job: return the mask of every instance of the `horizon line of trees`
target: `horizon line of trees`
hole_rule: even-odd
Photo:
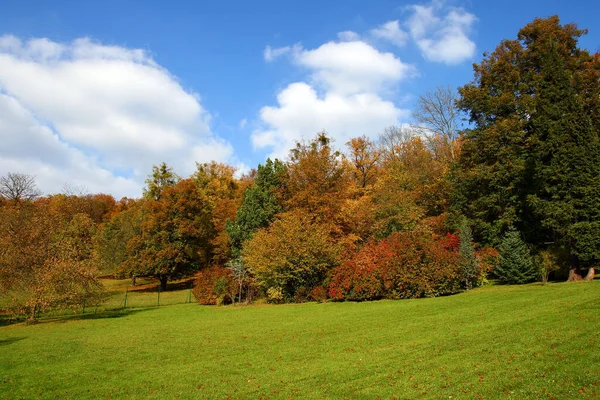
[[[140,199],[115,199],[107,195],[57,195],[41,197],[31,176],[11,173],[0,179],[0,290],[10,296],[15,308],[34,313],[56,304],[77,304],[83,294],[101,296],[97,270],[121,277],[154,276],[165,290],[168,281],[197,274],[194,296],[203,304],[248,301],[262,295],[272,302],[428,297],[450,294],[482,285],[490,276],[507,283],[524,283],[562,273],[570,280],[593,279],[600,252],[600,56],[577,47],[578,38],[586,33],[573,24],[561,25],[557,16],[537,19],[520,30],[516,40],[505,40],[474,67],[474,80],[457,90],[441,87],[419,97],[414,114],[416,125],[386,128],[376,143],[365,136],[350,139],[345,154],[335,149],[325,131],[317,134],[311,142],[298,142],[286,161],[270,159],[248,174],[235,178],[235,167],[215,162],[199,164],[192,176],[181,178],[165,162],[153,168]],[[460,130],[461,116],[468,118],[468,128]]]

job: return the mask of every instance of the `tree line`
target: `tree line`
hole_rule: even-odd
[[[339,150],[324,131],[292,148],[286,161],[269,159],[247,174],[237,178],[234,167],[216,162],[198,164],[194,174],[181,178],[165,162],[152,168],[141,198],[116,201],[108,195],[57,195],[40,197],[30,176],[10,173],[0,181],[0,253],[0,287],[13,304],[32,313],[55,304],[73,304],[100,292],[98,277],[102,272],[120,277],[154,276],[164,290],[168,281],[196,274],[195,296],[202,304],[249,301],[261,295],[274,302],[427,297],[451,294],[479,286],[492,277],[508,283],[522,283],[564,273],[569,280],[592,279],[600,256],[600,55],[577,47],[578,39],[587,32],[572,24],[562,25],[557,16],[535,20],[520,30],[516,40],[504,40],[474,68],[474,80],[458,89],[440,88],[421,96],[414,111],[415,125],[387,128],[376,142],[365,136],[354,138]]]

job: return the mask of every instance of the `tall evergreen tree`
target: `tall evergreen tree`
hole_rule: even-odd
[[[271,159],[267,159],[265,166],[259,164],[254,186],[246,190],[243,202],[237,211],[235,221],[228,221],[226,225],[226,230],[231,240],[232,254],[233,258],[239,257],[241,248],[243,243],[250,238],[255,231],[261,228],[266,228],[278,212],[282,211],[277,191],[281,188],[285,165],[279,160],[272,161]]]
[[[463,142],[455,184],[455,208],[474,222],[474,233],[478,241],[498,245],[502,232],[514,225],[523,235],[526,242],[542,249],[545,243],[552,242],[569,248],[571,256],[571,278],[578,276],[578,267],[591,265],[600,258],[600,123],[600,55],[590,53],[577,47],[578,38],[587,32],[572,24],[561,25],[557,16],[544,19],[538,18],[519,31],[518,40],[505,40],[475,68],[475,81],[459,89],[461,96],[458,104],[462,110],[469,113],[473,128],[462,133]]]
[[[521,238],[521,234],[515,230],[510,230],[504,236],[499,248],[500,261],[498,266],[496,267],[495,274],[502,283],[515,284],[520,284],[529,282],[534,280],[537,274],[528,248]]]

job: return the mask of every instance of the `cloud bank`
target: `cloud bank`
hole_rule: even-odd
[[[36,175],[38,186],[47,193],[58,192],[65,183],[75,186],[84,186],[92,192],[108,192],[116,195],[139,196],[144,179],[151,171],[152,165],[165,161],[182,174],[192,173],[196,161],[230,161],[233,155],[232,146],[212,133],[210,127],[211,116],[201,105],[199,96],[195,93],[184,90],[176,78],[154,61],[145,50],[103,45],[82,37],[70,43],[58,43],[45,38],[23,41],[13,36],[1,36],[0,42],[0,139],[4,144],[0,151],[0,174],[15,171]]]

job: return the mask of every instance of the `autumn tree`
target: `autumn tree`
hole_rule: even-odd
[[[255,232],[251,239],[245,242],[242,252],[242,260],[265,292],[278,293],[289,301],[293,298],[297,291],[301,289],[311,289],[322,284],[327,272],[339,263],[339,246],[331,237],[329,227],[314,221],[312,216],[301,210],[296,210],[281,214],[268,228],[264,228]]]
[[[379,152],[382,160],[387,161],[387,162],[397,160],[400,154],[402,146],[418,135],[418,133],[412,126],[406,125],[400,126],[391,126],[384,129],[379,136],[378,141]]]
[[[94,244],[95,250],[95,259],[98,264],[100,270],[104,273],[113,273],[119,269],[129,258],[128,247],[129,242],[142,234],[143,208],[144,200],[122,199],[118,205],[119,211],[114,213],[107,221],[100,225],[95,236]]]
[[[505,40],[479,64],[475,65],[475,80],[460,89],[459,105],[469,116],[474,129],[464,131],[459,172],[456,182],[456,207],[474,222],[474,234],[485,243],[498,243],[502,234],[512,225],[522,232],[526,241],[538,247],[549,242],[559,242],[569,249],[572,261],[570,279],[579,277],[579,266],[592,266],[598,258],[598,218],[600,214],[599,194],[600,156],[598,139],[600,126],[600,84],[600,58],[577,46],[578,38],[586,33],[573,24],[561,25],[557,16],[544,19],[538,18],[519,31],[517,40]]]
[[[234,176],[236,169],[231,166],[213,161],[209,163],[197,164],[197,169],[192,178],[199,192],[206,200],[206,206],[211,216],[213,236],[210,240],[210,247],[206,256],[214,264],[222,265],[231,259],[231,248],[230,237],[226,231],[226,222],[235,218],[237,209],[241,202],[242,192],[243,188]]]
[[[348,189],[349,177],[340,152],[335,150],[331,146],[331,141],[324,131],[309,143],[299,143],[290,152],[290,160],[287,166],[287,174],[285,182],[286,192],[285,206],[286,210],[299,209],[312,216],[318,221],[333,221],[337,218],[345,200],[349,196]]]
[[[347,144],[349,148],[349,155],[352,166],[352,175],[356,184],[359,188],[363,189],[370,185],[374,184],[377,176],[377,171],[381,156],[380,157],[380,152],[375,143],[365,136],[361,136],[350,140]]]
[[[68,216],[56,212],[51,205],[51,199],[44,198],[24,204],[11,203],[0,208],[0,292],[10,298],[9,308],[14,312],[28,314],[30,320],[35,320],[38,312],[54,307],[79,307],[85,302],[92,305],[101,298],[102,286],[96,276],[95,267],[92,261],[92,239],[96,226],[88,215],[81,213]]]
[[[167,281],[183,277],[195,272],[210,262],[209,256],[210,240],[214,237],[214,233],[208,201],[198,190],[193,180],[185,178],[173,186],[163,189],[160,198],[144,202],[142,214],[141,234],[132,238],[128,243],[128,260],[122,264],[118,272],[122,275],[130,276],[134,274],[142,276],[153,276],[159,279],[162,290],[166,289]]]

